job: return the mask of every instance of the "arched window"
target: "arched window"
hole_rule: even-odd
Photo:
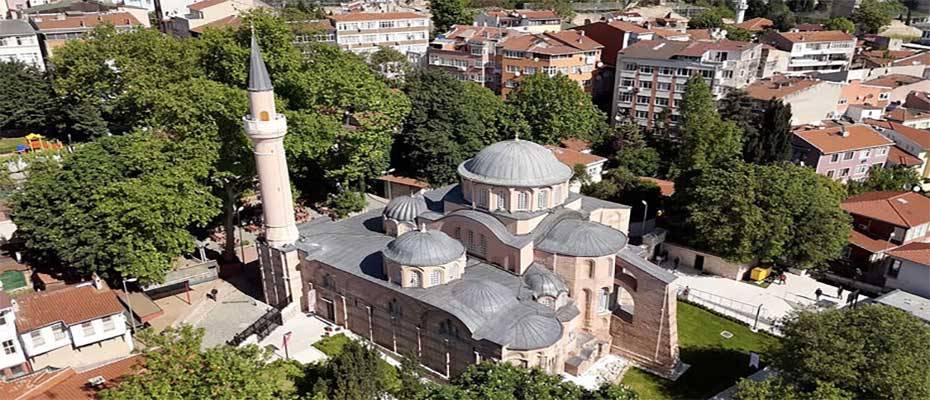
[[[477,248],[477,253],[483,256],[484,255],[486,254],[487,246],[487,240],[484,234],[479,234],[479,240]]]
[[[588,277],[590,278],[594,278],[596,274],[596,264],[595,260],[588,260],[587,263],[588,268],[587,266]]]
[[[452,336],[457,336],[457,330],[453,323],[450,319],[446,319],[440,323],[440,334]]]
[[[506,196],[505,192],[498,192],[496,196],[497,198],[497,208],[498,210],[502,210],[506,209],[506,200],[505,196]]]
[[[538,192],[537,199],[537,208],[548,208],[549,204],[548,197],[548,191],[543,190],[543,191]]]
[[[488,190],[480,190],[477,197],[478,197],[478,203],[479,207],[486,208],[488,208],[489,202],[489,195],[490,195]]]
[[[441,271],[438,269],[433,269],[430,274],[430,285],[432,286],[439,285],[441,282]]]
[[[416,271],[411,271],[409,275],[410,275],[409,287],[421,287],[422,285],[422,277],[420,272]]]
[[[474,232],[470,230],[467,230],[466,233],[467,238],[466,241],[466,247],[470,247],[474,246]]]
[[[459,227],[455,227],[453,233],[453,237],[457,239],[461,239],[461,228]]]
[[[391,279],[394,284],[401,285],[402,287],[402,274],[400,269],[398,268],[399,269],[395,269],[392,273]]]
[[[609,291],[606,287],[599,290],[598,301],[598,308],[599,312],[604,312],[608,311],[609,297]]]
[[[388,304],[389,308],[389,312],[392,318],[396,318],[400,316],[401,314],[401,310],[399,305],[396,299],[392,299]]]
[[[529,194],[525,192],[519,192],[518,195],[518,202],[517,209],[520,210],[525,210],[529,208],[528,201],[529,203]]]
[[[553,197],[553,201],[552,199],[553,205],[559,204],[562,201],[561,196],[561,186],[557,186],[554,188]]]
[[[556,303],[554,298],[549,296],[543,296],[538,299],[538,302],[552,309],[555,307],[555,303]]]
[[[331,288],[335,287],[335,283],[334,278],[328,273],[324,275],[323,280],[323,286],[327,288]]]
[[[631,293],[621,286],[615,284],[616,307],[614,310],[614,314],[627,321],[631,321],[635,313],[635,303]]]

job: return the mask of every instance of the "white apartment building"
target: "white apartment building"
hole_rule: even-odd
[[[2,346],[2,351],[0,351],[0,378],[13,378],[30,372],[22,346],[17,336],[15,321],[14,301],[2,290],[2,286],[0,286],[0,346]]]
[[[329,17],[335,27],[335,36],[336,44],[342,48],[357,53],[368,53],[376,51],[382,46],[389,47],[407,55],[411,60],[415,61],[425,54],[429,45],[429,39],[430,21],[428,16],[411,12],[398,12],[380,13],[359,12],[335,15]]]
[[[0,61],[18,61],[35,67],[41,70],[45,69],[44,61],[37,33],[27,21],[23,20],[0,20]]]
[[[476,16],[475,20],[476,26],[483,26],[512,29],[518,31],[532,33],[555,32],[562,30],[562,22],[561,17],[552,10],[510,10],[495,9],[483,11]]]
[[[841,71],[848,69],[856,49],[856,37],[841,31],[784,32],[769,31],[761,38],[762,42],[784,51],[791,52],[786,75],[797,75],[815,72],[824,73]]]
[[[618,53],[615,82],[616,88],[612,108],[612,116],[615,121],[630,119],[648,128],[652,127],[664,110],[669,110],[667,123],[674,125],[678,122],[679,116],[677,109],[686,87],[687,80],[694,75],[702,75],[708,83],[715,97],[719,99],[731,89],[744,87],[754,81],[759,67],[762,44],[726,40],[714,41],[689,41],[645,40],[632,44]]]

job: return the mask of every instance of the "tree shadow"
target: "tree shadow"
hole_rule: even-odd
[[[735,350],[718,348],[702,347],[680,349],[680,359],[691,366],[677,381],[673,382],[663,388],[671,398],[680,399],[705,399],[718,393],[733,385],[741,378],[749,375],[757,370],[749,367],[750,354]]]

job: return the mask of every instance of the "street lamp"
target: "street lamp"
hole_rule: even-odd
[[[244,206],[239,206],[236,210],[237,230],[238,228],[240,247],[240,263],[244,269],[246,265],[245,261],[244,246],[244,240],[241,223],[240,214],[244,209]]]
[[[129,291],[128,293],[126,282],[136,282],[139,280],[136,278],[123,278],[122,281],[125,296],[126,294],[127,305],[129,308],[132,329],[131,330],[134,335],[136,328],[135,319],[133,309],[131,303],[131,299]]]
[[[648,204],[646,200],[641,200],[641,202],[644,206],[643,220],[642,225],[642,236],[645,236],[646,232],[646,225],[648,208]]]

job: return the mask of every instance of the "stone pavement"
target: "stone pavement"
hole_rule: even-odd
[[[274,359],[285,359],[285,353],[283,343],[283,336],[290,331],[291,336],[287,346],[289,358],[306,364],[324,360],[326,355],[311,345],[323,338],[326,323],[317,318],[303,314],[298,314],[287,321],[281,326],[277,328],[267,337],[259,342],[259,346],[265,348],[272,348],[274,352]]]

